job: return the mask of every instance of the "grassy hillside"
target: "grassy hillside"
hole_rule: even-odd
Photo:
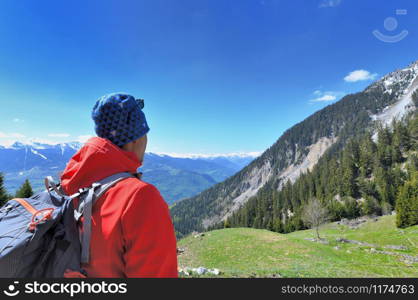
[[[369,221],[356,229],[350,229],[346,226],[333,223],[325,225],[321,230],[321,237],[328,240],[329,244],[314,242],[304,239],[314,237],[312,230],[297,231],[290,234],[280,234],[264,230],[245,228],[233,228],[210,231],[201,237],[188,236],[178,242],[178,246],[186,251],[179,256],[179,266],[196,268],[202,266],[206,268],[219,268],[222,277],[418,277],[418,262],[405,261],[402,256],[378,253],[375,251],[388,251],[392,253],[405,254],[418,257],[418,226],[413,226],[406,229],[399,229],[395,227],[395,216],[385,216],[375,221]],[[343,238],[375,244],[380,247],[361,246],[356,244],[338,243],[335,238]],[[383,248],[388,245],[406,246],[408,250],[398,250]]]

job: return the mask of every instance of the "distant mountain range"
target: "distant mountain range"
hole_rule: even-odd
[[[140,170],[144,173],[143,180],[154,184],[160,191],[166,201],[170,204],[180,199],[192,196],[217,183],[224,180],[239,171],[255,158],[256,153],[245,154],[215,155],[192,155],[177,157],[166,154],[146,153],[143,165]],[[43,190],[43,180],[45,176],[51,175],[57,179],[69,160],[83,145],[78,142],[61,143],[54,145],[38,143],[23,143],[17,142],[8,147],[0,146],[0,170],[5,176],[5,185],[9,193],[14,193],[27,177],[30,181],[35,191]]]

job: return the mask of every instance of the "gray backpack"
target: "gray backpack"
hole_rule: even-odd
[[[29,198],[21,199],[12,199],[0,208],[0,278],[21,278],[25,277],[38,278],[56,278],[63,277],[65,270],[69,269],[83,273],[81,263],[89,263],[89,250],[91,234],[91,221],[92,207],[95,201],[113,185],[126,178],[135,177],[129,173],[118,173],[93,184],[86,188],[82,188],[75,194],[68,196],[64,194],[60,185],[55,184],[50,176],[45,179],[46,190]],[[77,223],[81,216],[84,216],[82,235],[78,233]],[[73,198],[79,198],[79,204],[77,208],[73,207]]]

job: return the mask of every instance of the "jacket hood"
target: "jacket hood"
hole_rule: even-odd
[[[77,153],[71,158],[61,176],[61,184],[67,195],[74,194],[81,188],[90,186],[94,182],[112,175],[116,173],[125,172],[136,173],[141,163],[134,152],[126,151],[120,148],[108,140],[100,137],[94,137],[89,139]]]

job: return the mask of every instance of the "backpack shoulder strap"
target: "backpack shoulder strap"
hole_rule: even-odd
[[[129,173],[118,173],[113,175],[92,184],[92,186],[86,189],[87,195],[84,193],[80,194],[80,201],[77,209],[74,210],[74,216],[77,222],[82,215],[84,216],[83,227],[83,231],[80,239],[82,248],[81,259],[82,263],[89,263],[89,255],[91,235],[91,224],[92,208],[96,200],[102,196],[106,191],[120,181],[129,178],[136,178],[135,176]]]
[[[95,191],[96,199],[100,198],[107,190],[118,182],[124,179],[129,178],[135,178],[135,176],[129,173],[125,172],[123,173],[118,173],[110,176],[98,182],[101,185],[95,189]]]

